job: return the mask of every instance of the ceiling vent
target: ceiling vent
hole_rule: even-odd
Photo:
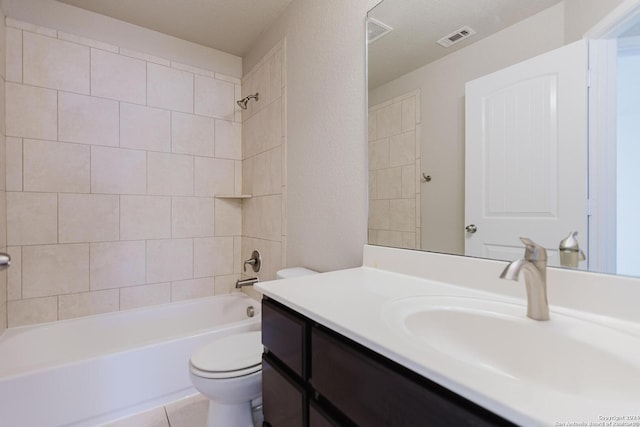
[[[449,47],[471,36],[476,33],[474,30],[467,26],[465,26],[444,37],[437,41],[437,43],[445,47]]]
[[[368,44],[370,44],[384,36],[389,33],[393,29],[391,27],[373,18],[367,18],[367,40]]]

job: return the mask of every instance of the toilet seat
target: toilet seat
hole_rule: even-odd
[[[260,331],[251,331],[227,336],[214,341],[195,350],[191,356],[190,367],[194,375],[205,378],[233,378],[252,374],[261,370],[261,359],[263,350]]]

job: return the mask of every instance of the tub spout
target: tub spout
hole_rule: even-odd
[[[547,262],[546,250],[529,239],[521,238],[526,247],[524,259],[520,259],[509,263],[501,273],[500,278],[517,281],[521,271],[523,271],[527,293],[527,316],[532,319],[537,320],[549,320],[549,310],[547,298],[546,283],[546,260]]]

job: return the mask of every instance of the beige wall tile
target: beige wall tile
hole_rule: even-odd
[[[214,157],[214,152],[215,120],[211,118],[176,112],[173,111],[171,125],[171,140],[172,152],[177,153],[196,155],[201,156]]]
[[[26,193],[6,192],[7,204],[7,245],[23,245],[57,243],[57,195],[48,193]]]
[[[383,138],[399,134],[402,128],[402,107],[401,103],[395,103],[376,111],[377,127],[377,138]]]
[[[7,297],[8,301],[22,299],[22,246],[8,246],[7,251],[11,257],[11,266],[7,271]]]
[[[369,172],[369,176],[368,195],[370,200],[373,200],[378,199],[377,192],[377,173],[373,172]]]
[[[148,105],[156,107],[189,113],[194,113],[194,75],[191,73],[155,64],[149,63],[147,67],[147,77]]]
[[[90,289],[92,290],[117,288],[121,287],[144,284],[145,280],[146,245],[144,240],[138,241],[122,241],[116,242],[94,243],[90,244]]]
[[[217,276],[215,279],[215,295],[227,294],[238,291],[235,287],[235,283],[241,278],[241,274],[234,274],[232,275],[227,275]]]
[[[270,159],[270,189],[269,193],[274,194],[281,193],[282,179],[282,151],[280,146],[269,151]]]
[[[166,59],[144,53],[139,52],[120,47],[118,52],[123,55],[162,65],[169,66],[171,65],[171,61]]]
[[[57,37],[57,30],[43,27],[23,21],[15,19],[7,16],[5,22],[8,27],[30,31],[35,33],[49,36],[54,38]]]
[[[140,104],[146,104],[146,62],[116,54],[92,48],[91,51],[91,94],[95,96]]]
[[[168,303],[171,302],[171,283],[160,283],[154,284],[128,287],[120,289],[120,310],[125,310],[138,308],[148,306]]]
[[[210,71],[205,69],[184,64],[175,61],[171,61],[171,67],[181,70],[190,72],[194,74],[211,77],[211,78],[215,78],[216,73],[214,71]]]
[[[389,138],[377,140],[369,143],[369,170],[376,170],[390,167],[389,166]]]
[[[242,272],[243,261],[242,256],[242,236],[234,236],[234,262],[233,260],[234,273],[239,274]]]
[[[95,193],[130,194],[145,194],[147,180],[146,161],[147,155],[144,151],[94,146],[91,149],[91,191]]]
[[[57,92],[53,90],[7,82],[6,87],[6,128],[7,136],[12,136],[51,140],[57,140]]]
[[[241,135],[242,127],[240,123],[223,120],[216,120],[215,131],[215,157],[228,159],[241,160],[242,158],[242,144]]]
[[[280,97],[282,93],[283,79],[282,80],[283,72],[282,74],[283,62],[283,53],[282,48],[273,54],[269,62],[270,80],[270,90],[271,100],[274,100]]]
[[[270,159],[270,152],[264,152],[253,157],[251,163],[252,171],[250,172],[251,178],[251,182],[250,186],[252,195],[259,196],[270,194],[271,188],[271,181],[270,174],[271,170]]]
[[[57,320],[58,298],[54,296],[50,297],[37,298],[13,301],[9,301],[7,305],[8,327],[15,327],[39,323],[49,322]]]
[[[368,119],[368,141],[370,142],[375,140],[378,139],[377,134],[377,122],[376,117],[377,115],[371,110],[369,110]]]
[[[23,298],[30,298],[65,294],[85,291],[89,291],[89,244],[66,244],[60,245],[24,246],[22,257],[23,273],[22,278]]]
[[[226,199],[215,199],[215,232],[217,236],[242,235],[242,200]]]
[[[264,196],[256,197],[245,200],[242,211],[243,215],[243,234],[249,236],[269,240],[280,241],[282,234],[282,204],[281,195]]]
[[[405,231],[410,231],[415,232],[415,223],[416,221],[415,216],[416,210],[415,206],[416,202],[415,199],[399,199],[399,200],[390,200],[390,227],[392,230]]]
[[[171,237],[171,197],[143,196],[123,196],[120,197],[120,239],[125,240],[150,239],[159,239]]]
[[[119,240],[119,197],[115,195],[85,194],[59,194],[59,243],[66,243],[109,241]]]
[[[215,293],[214,277],[203,278],[180,281],[175,281],[171,283],[171,291],[172,301],[181,301],[189,299],[213,296]]]
[[[93,47],[115,53],[118,53],[118,47],[107,43],[102,42],[72,34],[60,31],[58,31],[58,39],[65,40],[84,45],[89,47]]]
[[[281,144],[283,134],[282,121],[282,102],[280,98],[266,107],[260,114],[260,132],[264,134],[261,140],[261,150],[268,150],[276,147]]]
[[[214,199],[202,197],[172,197],[172,238],[197,237],[207,237],[214,236]]]
[[[148,152],[147,156],[148,164],[148,171],[147,190],[149,194],[161,195],[190,196],[194,194],[194,162],[193,157],[184,155]]]
[[[104,99],[63,92],[60,92],[58,101],[59,109],[59,140],[69,142],[113,146],[119,146],[119,107],[118,102]]]
[[[232,274],[234,271],[233,265],[234,257],[234,241],[233,237],[215,237],[211,238],[198,238],[194,239],[194,277],[198,278],[211,276]]]
[[[181,280],[193,278],[194,250],[193,239],[168,239],[166,240],[151,240],[147,241],[146,265],[147,275],[147,282],[152,283]]]
[[[416,96],[411,96],[411,97],[402,101],[402,123],[401,127],[403,132],[410,131],[415,129],[416,121]]]
[[[242,161],[237,160],[235,161],[234,162],[234,190],[233,194],[243,194],[242,191],[243,186],[242,181]]]
[[[369,228],[378,229],[388,230],[390,227],[390,207],[389,200],[371,200],[369,204]]]
[[[89,65],[90,61],[89,48],[85,46],[24,31],[23,38],[23,82],[27,84],[85,94],[89,94]]]
[[[383,246],[395,247],[400,248],[403,244],[403,233],[399,231],[377,230],[377,235],[375,244]]]
[[[113,290],[104,290],[63,295],[59,295],[59,312],[58,316],[60,320],[98,314],[118,311],[119,307],[119,291],[115,289]]]
[[[6,80],[19,83],[22,82],[22,30],[8,27],[6,29]]]
[[[23,143],[24,166],[23,173],[24,191],[69,192],[88,193],[90,189],[90,147],[84,145],[25,139]]]
[[[409,132],[390,137],[390,151],[389,163],[390,167],[400,166],[415,163],[415,132]]]
[[[23,146],[22,139],[19,138],[7,137],[5,142],[6,158],[6,191],[23,191]]]
[[[402,167],[402,198],[411,198],[415,197],[416,191],[416,182],[415,178],[416,174],[416,168],[414,164],[413,164]]]
[[[124,147],[155,151],[169,152],[171,149],[171,113],[165,110],[125,103],[120,103],[120,145]]]
[[[195,113],[201,115],[228,120],[234,120],[234,115],[236,103],[235,100],[234,85],[231,83],[203,76],[195,75]],[[254,100],[249,101],[254,103]]]
[[[223,194],[226,195],[234,193],[234,160],[213,159],[209,158],[195,157],[195,196],[211,196]]]
[[[402,197],[402,168],[399,167],[395,168],[377,170],[377,194],[379,199],[396,199]]]

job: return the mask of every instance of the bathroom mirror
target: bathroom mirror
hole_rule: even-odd
[[[640,131],[640,87],[633,77],[640,74],[640,25],[629,22],[613,36],[600,40],[599,55],[582,39],[587,32],[626,0],[606,2],[574,0],[384,0],[367,14],[369,137],[369,244],[509,260],[523,256],[519,235],[529,237],[547,247],[550,265],[640,277],[640,227],[635,219],[640,216],[637,185],[640,181],[640,145],[634,141]],[[600,67],[607,68],[606,94],[587,93],[587,49],[603,58]],[[523,73],[536,69],[533,86],[522,86]],[[593,132],[608,128],[598,145],[593,145]],[[596,124],[586,111],[601,113]],[[542,122],[532,122],[531,115],[542,117]],[[575,85],[570,89],[560,86],[568,81]],[[564,60],[574,59],[573,69]]]

